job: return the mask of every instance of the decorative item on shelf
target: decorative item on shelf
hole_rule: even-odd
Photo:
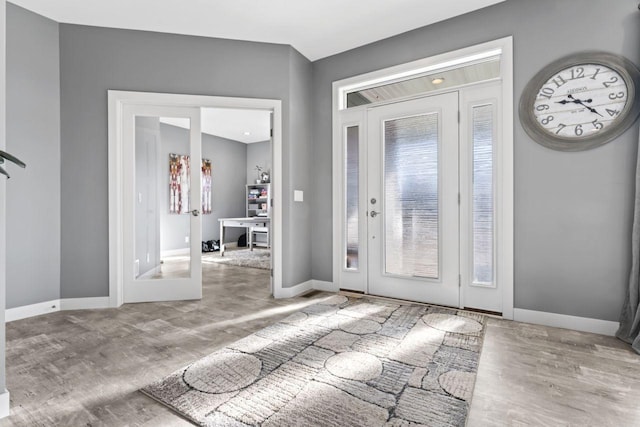
[[[22,168],[26,168],[26,164],[20,160],[16,157],[4,151],[0,150],[0,165],[4,164],[5,160],[5,159],[13,163]],[[10,176],[6,170],[2,167],[0,166],[0,174],[4,175],[8,178],[10,178]]]
[[[526,86],[520,101],[519,114],[523,128],[534,141],[548,148],[563,151],[579,151],[597,147],[616,138],[632,125],[640,113],[640,98],[636,92],[640,81],[640,72],[634,64],[623,56],[606,52],[588,51],[567,56],[550,63],[537,73]]]
[[[257,165],[256,164],[255,170],[257,171],[257,175],[258,177],[255,182],[258,184],[262,183],[261,174],[263,169],[261,166]]]
[[[264,183],[269,183],[270,181],[270,172],[267,170],[261,172],[261,182]]]

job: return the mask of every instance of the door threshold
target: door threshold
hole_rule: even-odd
[[[502,319],[502,313],[493,312],[470,308],[464,308],[454,307],[436,304],[389,297],[367,294],[363,292],[353,291],[340,289],[338,293],[340,295],[357,298],[366,298],[364,297],[396,303],[412,304],[433,307],[439,307],[451,310],[462,311],[473,313],[478,313],[493,318]]]

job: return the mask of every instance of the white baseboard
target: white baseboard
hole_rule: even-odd
[[[171,250],[166,250],[161,252],[161,258],[169,257],[173,256],[188,255],[190,254],[190,249],[188,246],[187,248],[183,248]]]
[[[36,316],[49,313],[60,311],[60,300],[58,299],[18,307],[7,309],[5,311],[5,322],[9,322]]]
[[[332,282],[316,280],[312,280],[312,288],[316,290],[324,291],[329,292],[338,292],[339,288]]]
[[[110,301],[109,297],[88,297],[86,298],[71,298],[61,299],[60,308],[63,311],[70,310],[93,309],[101,309],[110,307]]]
[[[313,289],[312,285],[314,281],[310,280],[305,282],[304,282],[294,286],[286,288],[282,288],[274,293],[274,298],[291,298],[302,294],[308,291]]]
[[[298,296],[302,294],[311,290],[317,290],[331,292],[336,292],[338,291],[332,282],[321,281],[312,279],[289,288],[283,288],[273,296],[276,298],[290,298]]]
[[[5,323],[41,315],[61,311],[87,309],[101,309],[110,307],[110,301],[109,297],[91,297],[87,298],[69,298],[54,300],[17,307],[5,310]]]
[[[619,323],[611,321],[567,315],[523,309],[514,308],[514,320],[516,321],[543,325],[599,334],[613,336],[619,327]]]
[[[10,395],[9,391],[5,389],[1,394],[0,392],[0,418],[4,418],[10,415]]]

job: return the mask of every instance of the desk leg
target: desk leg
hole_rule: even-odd
[[[249,243],[250,251],[253,251],[253,227],[250,227],[249,230]]]
[[[224,256],[225,249],[224,240],[224,223],[222,220],[220,223],[220,251],[221,257]]]

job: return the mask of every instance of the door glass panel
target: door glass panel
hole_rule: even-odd
[[[494,105],[489,105],[473,107],[473,117],[472,133],[473,145],[473,202],[472,206],[473,212],[473,284],[493,284],[494,259],[493,255],[494,249],[494,192],[493,183]]]
[[[135,212],[134,275],[137,280],[160,279],[191,278],[190,268],[191,254],[190,248],[191,232],[190,210],[200,207],[190,202],[190,119],[135,116]]]
[[[439,150],[438,113],[389,120],[384,122],[384,202],[385,238],[384,245],[385,272],[389,274],[433,278],[439,278],[439,216],[438,155]]]
[[[345,166],[346,188],[345,195],[346,217],[345,268],[351,270],[357,270],[359,266],[359,160],[359,126],[351,126],[346,128],[346,144]]]

